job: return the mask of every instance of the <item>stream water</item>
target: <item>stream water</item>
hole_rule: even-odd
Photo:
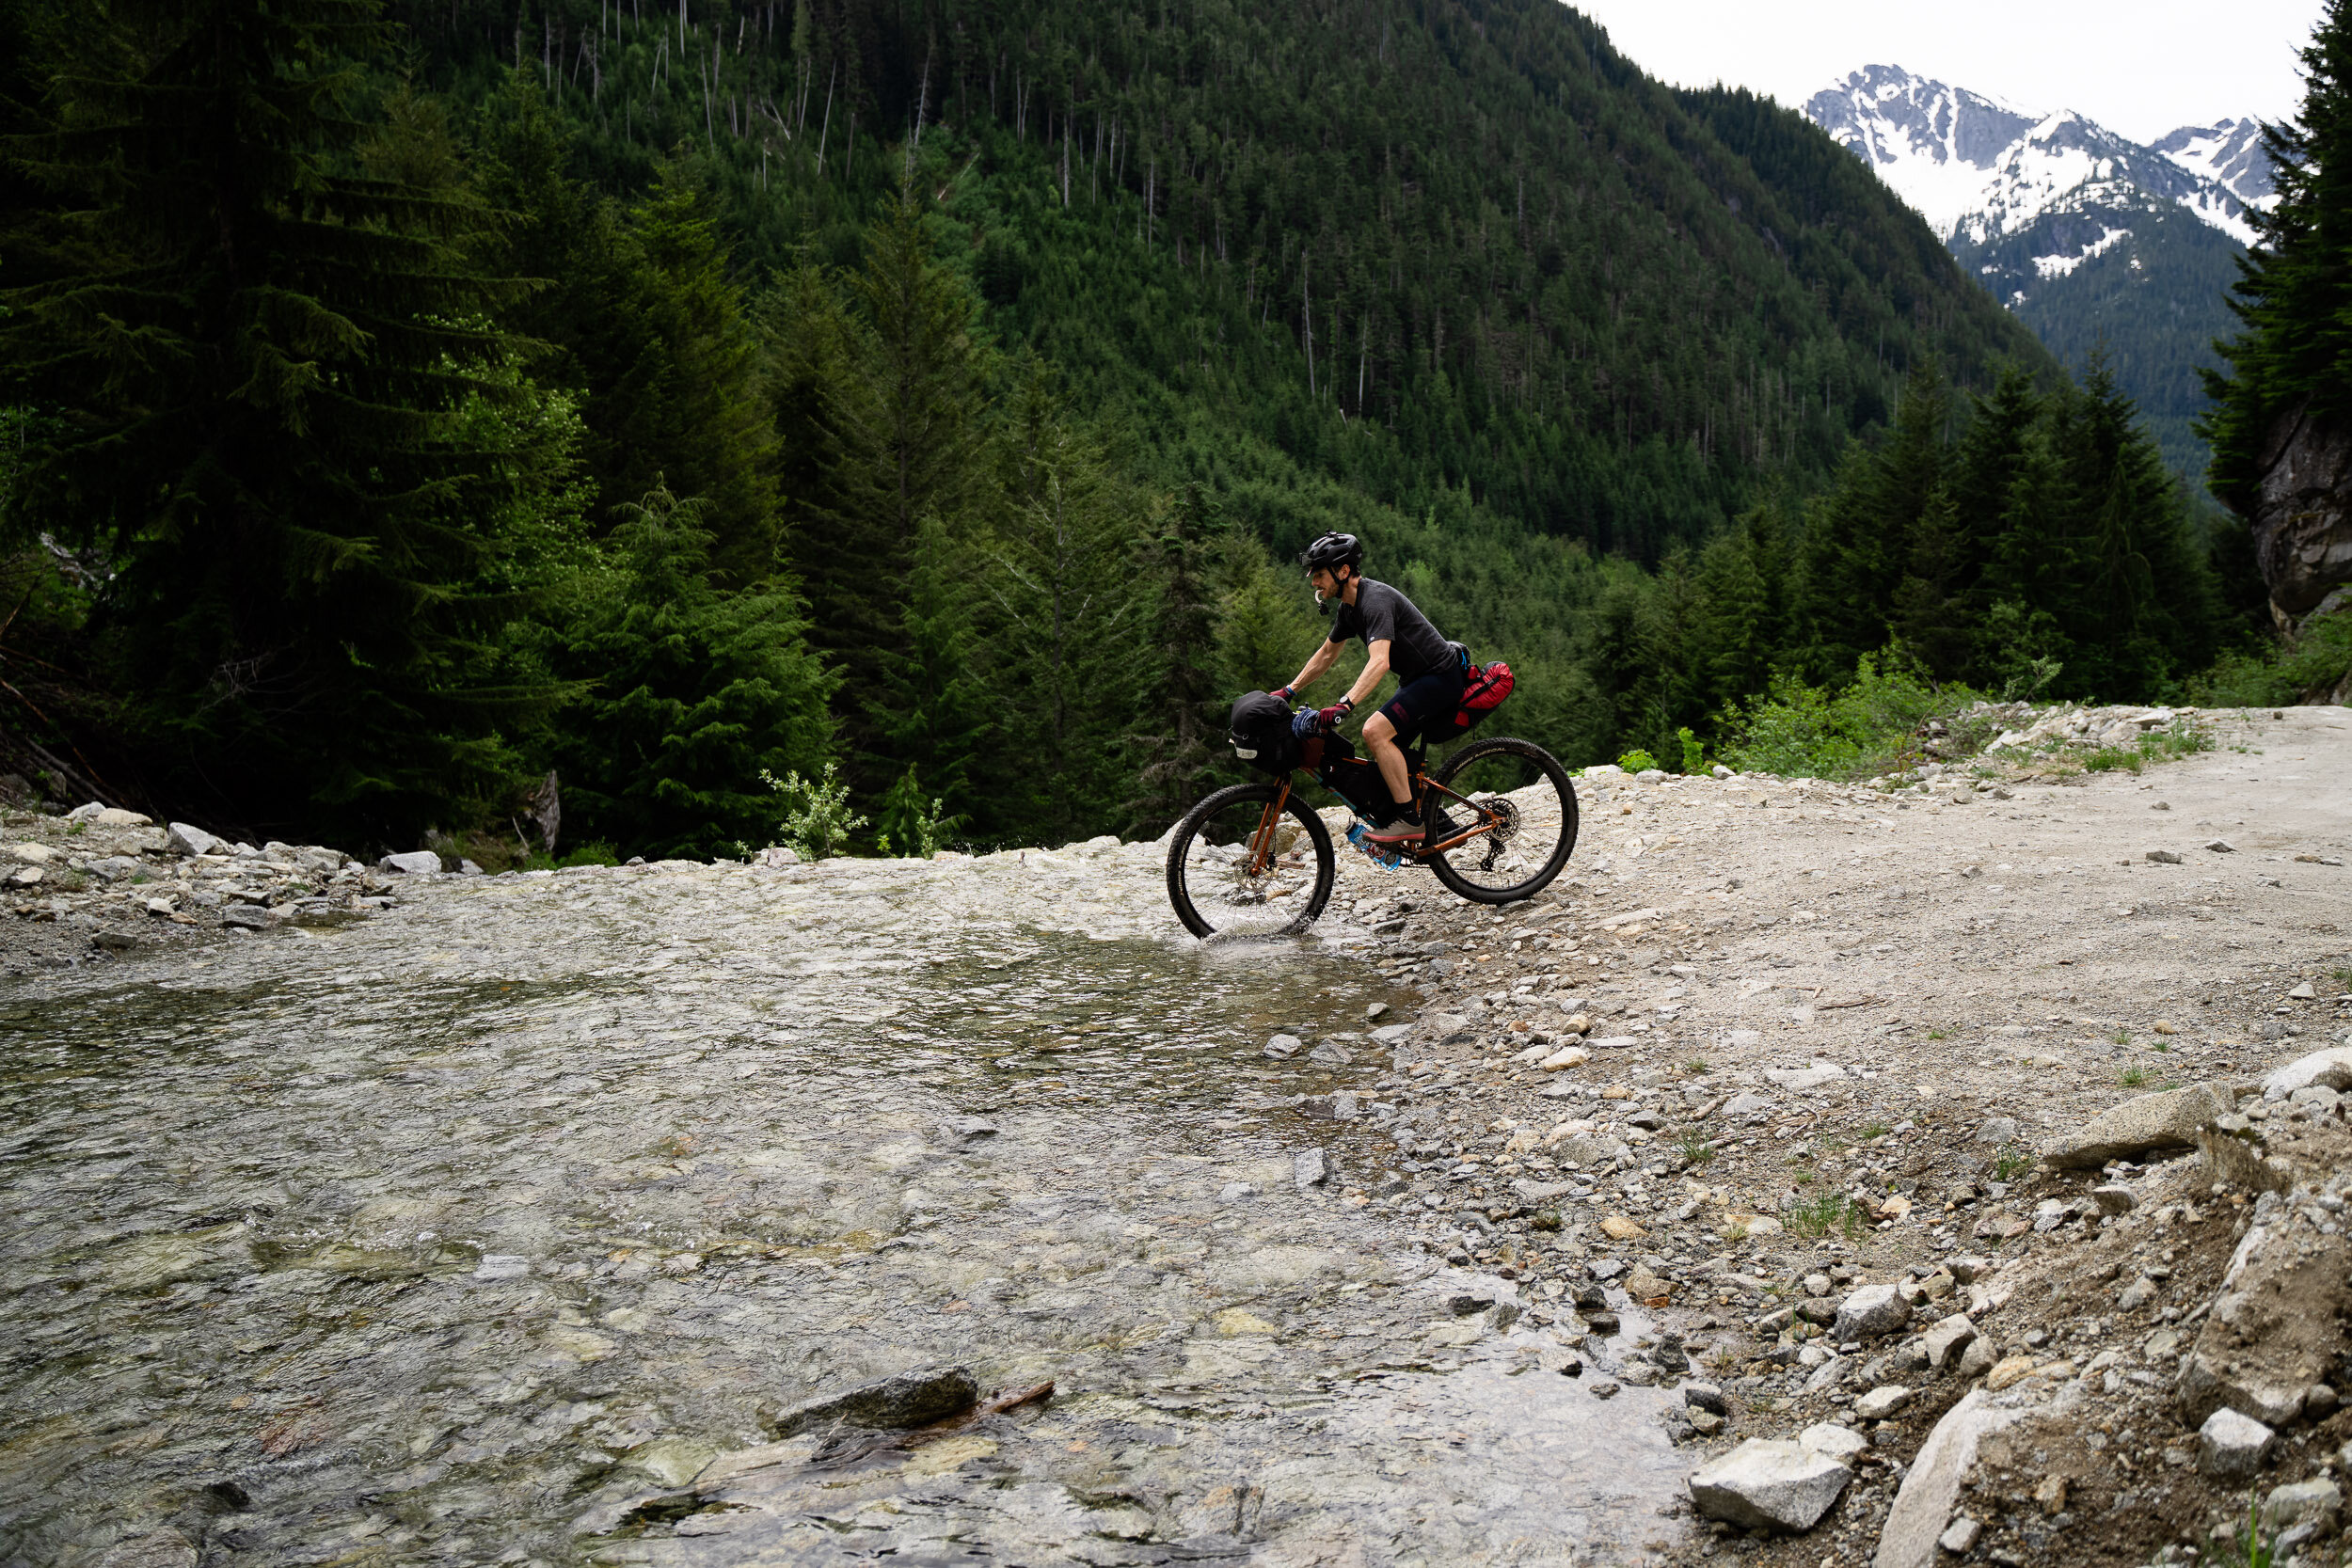
[[[1446,1270],[1373,1211],[1293,1181],[1298,1153],[1324,1145],[1344,1179],[1368,1175],[1335,1132],[1268,1101],[1374,1085],[1386,1062],[1359,1033],[1380,990],[1342,916],[1314,941],[1205,949],[1173,935],[1146,846],[947,863],[840,863],[783,874],[685,865],[433,883],[390,915],[332,933],[289,932],[128,968],[46,977],[0,995],[0,1171],[9,1198],[0,1227],[0,1560],[40,1564],[663,1562],[1628,1562],[1682,1537],[1661,1513],[1683,1474],[1645,1388],[1598,1402],[1550,1332],[1510,1321],[1511,1285]],[[928,1447],[819,1465],[810,1440],[774,1441],[775,1413],[811,1395],[942,1362],[969,1366],[985,1388],[1055,1381],[1057,1395]],[[1277,1029],[1353,1050],[1353,1063],[1266,1060]]]

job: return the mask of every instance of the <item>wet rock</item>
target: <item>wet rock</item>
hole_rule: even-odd
[[[2105,1112],[2078,1131],[2046,1143],[2040,1151],[2043,1163],[2059,1169],[2096,1168],[2117,1159],[2136,1159],[2153,1151],[2194,1145],[2197,1130],[2232,1109],[2227,1089],[2201,1083],[2172,1091],[2137,1097]]]
[[[2207,1417],[2199,1429],[2199,1465],[2201,1471],[2211,1479],[2234,1483],[2251,1480],[2258,1472],[2276,1438],[2273,1428],[2232,1409],[2220,1408]]]
[[[1370,1030],[1368,1037],[1375,1043],[1384,1047],[1392,1048],[1404,1042],[1411,1035],[1411,1024],[1392,1024]]]
[[[199,1557],[194,1545],[183,1533],[170,1529],[136,1533],[118,1541],[88,1560],[94,1568],[195,1568]]]
[[[1261,1189],[1248,1181],[1234,1180],[1226,1184],[1218,1193],[1219,1201],[1228,1203],[1246,1201],[1261,1196]]]
[[[1714,1385],[1703,1382],[1692,1381],[1683,1384],[1680,1390],[1684,1404],[1692,1409],[1708,1412],[1720,1416],[1729,1415],[1727,1402],[1722,1390]]]
[[[1294,1154],[1292,1169],[1295,1185],[1303,1190],[1323,1185],[1328,1180],[1330,1173],[1329,1164],[1325,1149],[1319,1148],[1311,1148]]]
[[[432,850],[418,850],[384,856],[378,863],[378,870],[414,876],[438,873],[441,868],[439,856]]]
[[[1335,1041],[1326,1041],[1316,1045],[1309,1053],[1308,1059],[1318,1064],[1332,1066],[1343,1066],[1351,1064],[1354,1060],[1354,1053],[1345,1046]]]
[[[1998,1402],[1981,1389],[1967,1394],[1944,1415],[1914,1458],[1883,1527],[1871,1568],[1931,1568],[1937,1560],[1938,1543],[1951,1518],[1963,1487],[1975,1471],[1979,1445],[2027,1415],[2027,1407]]]
[[[985,1117],[975,1116],[948,1117],[941,1126],[946,1136],[955,1141],[966,1144],[980,1142],[999,1135],[1001,1129]]]
[[[266,930],[276,922],[267,908],[245,904],[233,904],[222,909],[219,921],[225,927],[252,930]]]
[[[173,822],[167,828],[167,844],[173,852],[190,857],[226,851],[229,847],[225,841],[191,824]]]
[[[1900,1328],[1911,1320],[1911,1306],[1902,1299],[1895,1284],[1883,1284],[1864,1287],[1850,1293],[1837,1307],[1833,1332],[1839,1343],[1883,1337]]]
[[[499,1281],[525,1277],[531,1273],[530,1259],[519,1255],[485,1255],[480,1259],[471,1277],[485,1281]]]
[[[1359,1098],[1352,1092],[1342,1091],[1334,1094],[1302,1097],[1297,1108],[1302,1115],[1313,1119],[1347,1122],[1359,1119],[1361,1114]]]
[[[1695,1471],[1687,1482],[1693,1505],[1700,1514],[1745,1528],[1801,1532],[1811,1528],[1834,1504],[1852,1477],[1846,1465],[1791,1440],[1750,1439]]]
[[[889,1429],[921,1426],[960,1414],[977,1402],[979,1388],[972,1373],[962,1367],[929,1367],[915,1369],[844,1391],[806,1401],[777,1413],[767,1423],[771,1435],[781,1438],[830,1426]]]

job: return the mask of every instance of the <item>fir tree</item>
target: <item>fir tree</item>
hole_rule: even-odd
[[[467,644],[493,630],[497,611],[463,590],[496,549],[481,513],[517,475],[465,437],[459,412],[471,401],[514,393],[510,345],[488,318],[511,292],[470,267],[466,250],[489,219],[457,178],[414,184],[403,169],[438,166],[431,147],[405,165],[382,144],[428,128],[371,125],[355,60],[384,48],[389,35],[367,0],[205,0],[171,5],[129,0],[60,33],[44,128],[12,146],[33,206],[7,225],[9,274],[0,341],[12,397],[51,410],[11,498],[14,526],[105,549],[119,565],[94,614],[146,724],[171,736],[166,782],[193,804],[286,834],[361,832],[402,842],[455,800],[502,789],[497,730],[554,692],[469,689]]]
[[[2217,349],[2229,370],[2206,374],[2215,407],[2201,429],[2215,451],[2210,474],[2213,494],[2242,515],[2252,513],[2262,478],[2262,456],[2280,420],[2302,416],[2333,422],[2352,415],[2352,0],[2327,0],[2318,26],[2300,53],[2305,84],[2302,104],[2293,119],[2264,127],[2264,146],[2272,167],[2277,200],[2267,211],[2249,210],[2260,242],[2242,258],[2232,307],[2244,330]]]

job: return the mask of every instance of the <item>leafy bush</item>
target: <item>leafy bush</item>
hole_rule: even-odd
[[[780,835],[803,860],[819,861],[838,854],[855,832],[866,826],[866,818],[849,812],[849,785],[837,779],[837,763],[827,761],[820,779],[804,780],[796,769],[781,780],[763,768],[759,777],[785,799],[787,810],[780,825]]]
[[[2290,647],[2275,646],[2257,654],[2227,654],[2208,671],[2189,683],[2189,699],[2200,706],[2259,707],[2296,704],[2310,696],[2331,691],[2352,672],[2352,610],[2342,610],[2306,624]]]
[[[1636,774],[1645,771],[1657,769],[1660,766],[1656,758],[1647,752],[1637,748],[1621,755],[1617,765],[1627,772]]]
[[[1686,725],[1676,731],[1681,752],[1681,772],[1686,775],[1695,775],[1706,771],[1703,745]]]
[[[1963,685],[1934,686],[1898,645],[1861,657],[1851,681],[1841,688],[1809,686],[1788,673],[1774,675],[1766,695],[1743,708],[1735,703],[1725,712],[1724,758],[1738,768],[1789,776],[1860,777],[1898,765],[1912,749],[1912,738],[1931,718],[1951,715],[1979,700],[1979,694]]]

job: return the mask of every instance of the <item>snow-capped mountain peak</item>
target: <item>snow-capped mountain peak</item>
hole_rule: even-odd
[[[2211,126],[2178,128],[2152,145],[2153,149],[2191,172],[2223,186],[2248,205],[2266,207],[2274,195],[2271,166],[2261,141],[2261,123],[2250,119],[2223,119]]]
[[[1808,100],[1804,113],[1862,159],[1924,216],[1957,251],[2022,233],[2051,215],[2117,214],[2174,203],[2244,245],[2254,238],[2243,209],[2268,197],[2268,170],[2254,126],[2235,120],[2175,131],[2155,148],[2134,143],[2070,109],[2042,114],[1888,66],[1872,65]]]

